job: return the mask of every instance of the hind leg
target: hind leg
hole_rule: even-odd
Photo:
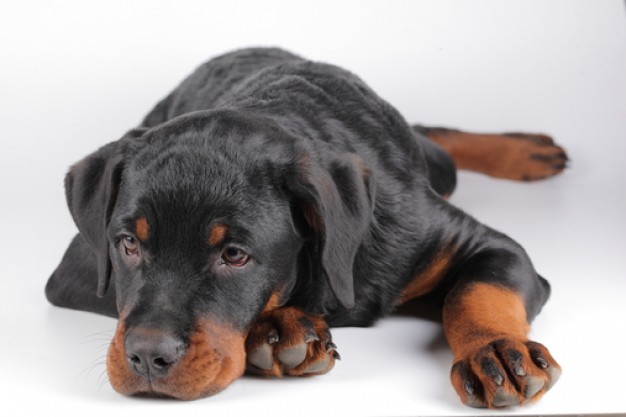
[[[447,151],[452,157],[458,168],[482,173],[494,177],[522,181],[532,181],[551,177],[563,171],[567,165],[568,158],[563,148],[555,144],[551,138],[545,135],[520,133],[486,134],[475,134],[452,129],[414,126],[415,130],[427,137]]]
[[[449,197],[455,189],[457,180],[456,175],[456,169],[455,162],[449,153],[442,147],[421,133],[417,126],[413,126],[416,138],[424,154],[428,168],[429,179],[432,187],[437,193],[445,198]]]

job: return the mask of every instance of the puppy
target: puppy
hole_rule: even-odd
[[[547,136],[515,133],[498,135],[472,134],[450,129],[410,126],[399,113],[356,76],[336,66],[313,62],[279,49],[245,49],[217,57],[202,65],[149,113],[141,125],[72,166],[65,181],[68,206],[79,231],[47,284],[46,295],[53,305],[105,314],[120,319],[106,358],[111,385],[121,393],[193,399],[218,393],[245,372],[268,376],[325,374],[339,358],[329,326],[367,326],[411,300],[426,301],[433,314],[439,315],[454,358],[450,379],[462,402],[472,407],[502,407],[539,399],[558,379],[562,370],[544,346],[528,339],[529,324],[548,299],[550,287],[534,268],[523,248],[505,235],[487,227],[446,201],[456,184],[456,169],[469,169],[497,177],[518,180],[536,180],[554,175],[566,168],[567,154]]]

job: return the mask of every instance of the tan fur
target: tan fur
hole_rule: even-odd
[[[460,295],[457,301],[452,303],[447,302],[443,311],[443,321],[445,333],[455,358],[463,357],[467,350],[483,345],[494,339],[506,336],[524,340],[529,330],[524,302],[521,296],[512,290],[500,286],[483,283],[474,283]]]
[[[222,243],[225,238],[228,228],[225,224],[216,224],[211,227],[209,238],[209,244],[215,247]]]
[[[137,238],[142,242],[146,242],[148,239],[150,229],[146,218],[144,217],[140,217],[136,219],[135,224],[135,230]]]
[[[401,304],[405,302],[431,292],[439,283],[449,269],[454,251],[451,249],[444,249],[436,255],[426,267],[418,272],[401,293],[399,300],[397,304]]]

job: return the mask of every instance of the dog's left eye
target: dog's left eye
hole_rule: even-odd
[[[123,237],[121,242],[124,248],[125,252],[127,256],[131,256],[138,255],[139,251],[139,245],[136,239],[130,236],[127,236]]]
[[[242,267],[247,264],[250,259],[250,256],[242,250],[235,247],[230,246],[223,249],[221,256],[222,262],[230,266],[235,267]]]

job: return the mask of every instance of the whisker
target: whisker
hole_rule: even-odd
[[[106,366],[106,355],[100,355],[93,360],[92,360],[90,364],[82,371],[78,374],[77,374],[75,379],[77,379],[83,376],[85,381],[88,379],[92,371],[97,368],[102,366]]]
[[[89,337],[85,337],[83,341],[79,342],[78,341],[78,345],[86,345],[96,343],[100,343],[98,342],[105,343],[103,342],[109,343],[112,339],[113,335],[109,336],[105,336]]]
[[[100,392],[105,385],[110,384],[110,380],[107,373],[106,374],[106,370],[105,370],[101,372],[98,379],[98,392]]]

